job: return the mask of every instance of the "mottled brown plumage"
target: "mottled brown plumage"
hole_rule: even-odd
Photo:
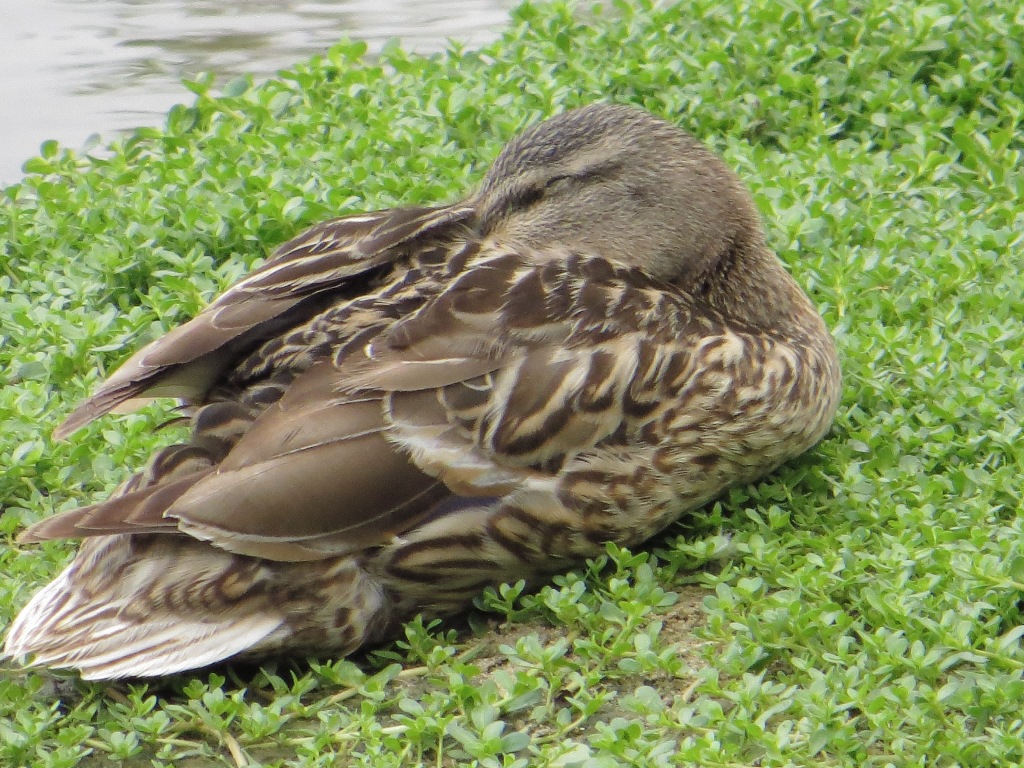
[[[188,441],[161,451],[108,501],[41,520],[23,533],[23,541],[82,536],[78,558],[23,609],[7,636],[5,652],[40,665],[75,668],[88,678],[168,674],[228,658],[285,652],[342,654],[387,637],[417,612],[436,617],[461,610],[484,585],[548,574],[601,551],[606,541],[634,546],[735,483],[750,482],[818,442],[832,421],[839,395],[839,369],[831,339],[814,308],[766,246],[753,203],[735,175],[687,133],[630,107],[595,105],[560,115],[521,134],[502,151],[477,192],[455,205],[364,213],[320,224],[278,249],[267,263],[214,301],[203,313],[132,356],[56,433],[62,437],[107,412],[155,396],[178,397],[192,409]]]

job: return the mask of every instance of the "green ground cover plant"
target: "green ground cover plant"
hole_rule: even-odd
[[[136,346],[185,320],[287,237],[317,220],[358,210],[451,199],[472,183],[515,131],[556,111],[599,99],[641,105],[686,127],[724,155],[754,190],[773,244],[833,327],[845,369],[845,395],[834,430],[818,448],[756,486],[739,488],[633,553],[618,549],[530,595],[514,584],[488,593],[468,618],[432,627],[413,622],[403,640],[349,660],[288,660],[135,684],[102,685],[0,666],[0,766],[366,766],[605,767],[618,766],[1002,766],[1024,762],[1023,525],[1020,484],[1024,468],[1024,182],[1021,177],[1024,14],[1015,0],[691,1],[674,7],[622,2],[599,8],[523,4],[500,42],[423,58],[392,47],[370,62],[361,44],[345,42],[266,83],[190,81],[196,103],[171,109],[164,127],[143,129],[90,158],[47,142],[0,201],[0,627],[69,559],[73,543],[18,546],[16,532],[45,515],[103,497],[171,433],[150,433],[167,408],[102,421],[63,444],[47,437],[63,415]]]

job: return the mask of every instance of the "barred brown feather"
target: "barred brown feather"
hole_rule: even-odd
[[[42,665],[73,668],[92,678],[166,674],[229,658],[277,653],[344,653],[385,638],[416,613],[439,617],[464,608],[483,586],[519,578],[535,579],[602,551],[607,541],[636,545],[733,484],[752,481],[821,440],[837,408],[840,379],[833,343],[811,304],[766,246],[750,195],[718,159],[678,128],[631,108],[595,105],[550,119],[510,142],[475,193],[453,205],[358,214],[317,225],[288,243],[191,321],[137,353],[57,430],[62,435],[141,397],[175,396],[192,409],[187,442],[163,449],[109,500],[40,521],[22,534],[22,541],[81,536],[85,540],[74,563],[30,601],[8,633],[4,652]]]

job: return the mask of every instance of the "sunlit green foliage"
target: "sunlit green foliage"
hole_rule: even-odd
[[[367,208],[452,199],[476,180],[500,146],[521,127],[565,108],[598,99],[638,104],[680,123],[721,152],[751,186],[766,218],[770,240],[834,327],[845,369],[845,396],[834,431],[820,447],[755,487],[738,489],[635,554],[619,550],[531,596],[514,586],[490,593],[467,624],[408,628],[406,640],[356,660],[302,662],[183,676],[159,686],[101,686],[0,668],[0,765],[265,766],[871,766],[997,766],[1024,761],[1024,659],[1020,591],[1024,584],[1024,435],[1024,184],[1021,177],[1024,19],[1015,0],[854,0],[777,2],[694,0],[671,8],[619,2],[600,10],[524,5],[502,41],[483,49],[421,59],[393,46],[376,62],[362,60],[363,45],[347,42],[265,84],[189,82],[196,103],[172,109],[163,128],[143,129],[90,160],[48,142],[0,201],[0,501],[0,615],[6,621],[67,559],[74,545],[17,546],[12,538],[28,521],[102,496],[169,434],[149,434],[157,413],[105,420],[62,444],[47,437],[66,411],[136,346],[187,318],[281,241],[315,220]]]

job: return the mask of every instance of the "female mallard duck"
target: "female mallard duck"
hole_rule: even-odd
[[[811,303],[767,247],[753,202],[736,176],[688,133],[631,107],[594,105],[560,115],[526,131],[504,148],[475,194],[453,205],[359,214],[320,224],[279,248],[267,263],[223,294],[196,318],[139,351],[56,431],[61,437],[124,404],[154,396],[179,397],[192,408],[189,441],[160,451],[109,500],[33,524],[22,541],[82,536],[84,543],[72,564],[31,600],[10,629],[4,651],[38,665],[78,669],[85,678],[163,675],[227,659],[289,652],[342,654],[388,637],[416,613],[439,617],[463,609],[485,585],[552,573],[602,551],[605,541],[634,546],[733,484],[750,482],[812,446],[826,433],[837,406],[841,378],[832,340]]]

